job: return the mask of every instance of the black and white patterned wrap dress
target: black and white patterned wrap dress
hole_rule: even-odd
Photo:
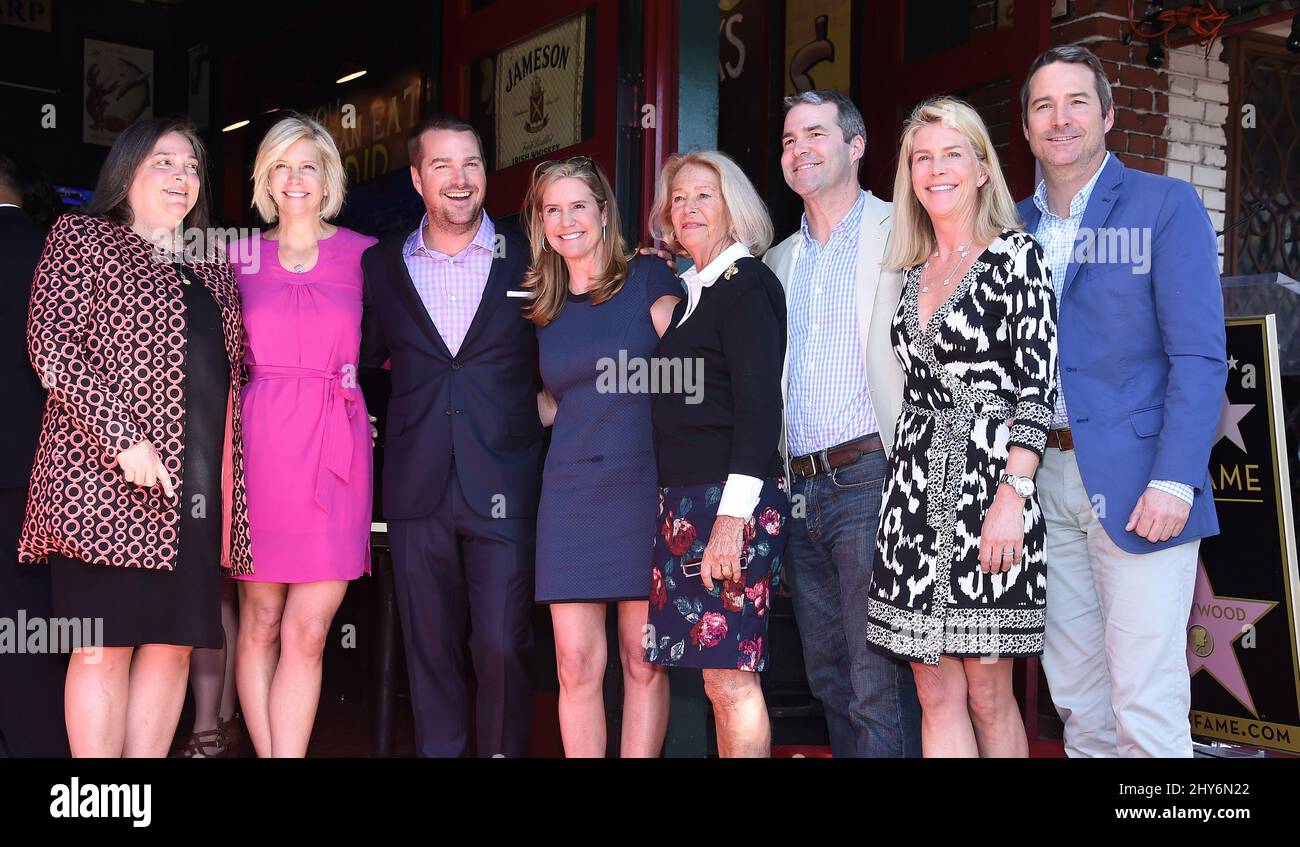
[[[949,298],[922,328],[918,315],[919,266],[906,271],[904,291],[892,325],[892,341],[905,373],[904,401],[887,470],[868,611],[868,641],[903,659],[935,665],[940,654],[960,657],[1037,655],[1042,653],[1046,603],[1045,523],[1036,495],[1027,499],[1024,509],[1024,549],[1021,563],[1004,573],[982,574],[978,559],[982,525],[1012,444],[1042,455],[1055,401],[1057,303],[1042,249],[1028,233],[1006,231],[979,256]]]

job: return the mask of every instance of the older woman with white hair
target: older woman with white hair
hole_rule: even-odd
[[[893,344],[905,374],[904,400],[887,469],[868,613],[868,640],[912,664],[922,711],[922,747],[924,756],[1026,756],[1028,744],[1011,685],[1014,657],[1042,654],[1046,604],[1045,524],[1033,481],[1046,443],[1056,387],[1056,300],[1042,248],[1023,231],[986,128],[976,111],[960,99],[941,97],[918,105],[904,128],[894,190],[893,241],[884,262],[905,271],[904,290],[892,324]]]
[[[242,393],[252,552],[257,572],[240,578],[240,622],[236,664],[239,698],[250,737],[259,756],[300,757],[306,754],[319,698],[324,643],[349,581],[368,571],[372,492],[370,423],[357,382],[363,287],[361,255],[376,240],[327,222],[341,211],[346,177],[336,145],[323,125],[294,114],[274,124],[259,146],[253,170],[253,206],[272,227],[250,245],[237,245],[230,252],[239,284],[247,337],[248,382]],[[239,264],[241,256],[253,256],[253,262]]]
[[[759,678],[768,661],[767,625],[770,595],[777,585],[789,511],[779,445],[782,426],[781,376],[786,344],[786,312],[782,287],[773,273],[757,258],[770,245],[774,231],[764,204],[737,164],[719,152],[703,151],[673,157],[663,166],[651,214],[651,233],[676,254],[689,256],[695,264],[682,275],[688,298],[677,305],[655,353],[659,374],[681,374],[678,384],[660,386],[651,406],[660,490],[659,530],[655,537],[646,647],[646,661],[672,666],[700,668],[715,717],[719,755],[726,757],[762,757],[770,754],[771,730]]]

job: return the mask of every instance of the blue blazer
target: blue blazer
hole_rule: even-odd
[[[1110,539],[1131,553],[1151,552],[1219,533],[1208,464],[1227,377],[1224,319],[1216,236],[1194,187],[1183,181],[1127,168],[1112,154],[1089,199],[1067,271],[1059,304],[1058,338],[1061,379],[1082,480]],[[1153,478],[1182,482],[1195,488],[1195,498],[1183,533],[1163,543],[1152,543],[1124,529],[1137,500]],[[1034,234],[1042,217],[1031,196],[1018,205],[1027,230]],[[1129,249],[1111,249],[1128,237]]]

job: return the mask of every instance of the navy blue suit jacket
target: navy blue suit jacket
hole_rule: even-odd
[[[412,519],[430,516],[440,504],[454,454],[457,479],[470,506],[484,517],[535,518],[544,456],[544,431],[538,415],[536,395],[540,387],[535,326],[522,316],[523,299],[506,295],[518,290],[529,259],[529,247],[516,228],[498,228],[498,248],[481,301],[459,352],[452,356],[417,293],[401,252],[406,235],[379,242],[362,255],[365,284],[361,362],[363,384],[391,359],[391,392],[386,419],[381,510],[386,519]]]
[[[1127,168],[1112,154],[1096,184],[1083,217],[1059,303],[1058,337],[1061,380],[1082,479],[1109,538],[1126,551],[1142,554],[1218,533],[1218,525],[1208,468],[1210,451],[1222,405],[1227,374],[1224,318],[1216,236],[1195,188],[1183,181]],[[1164,543],[1151,543],[1124,528],[1138,499],[1153,478],[1185,483],[1196,491],[1184,532]],[[1034,233],[1042,216],[1031,197],[1018,204],[1028,232]]]

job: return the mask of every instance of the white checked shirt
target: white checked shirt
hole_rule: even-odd
[[[859,282],[857,263],[861,219],[866,206],[866,192],[860,192],[857,202],[834,229],[824,247],[809,232],[806,214],[801,221],[802,246],[789,286],[789,363],[787,397],[787,440],[790,456],[803,456],[879,431],[862,360],[857,322],[856,293]]]
[[[1050,207],[1045,180],[1040,181],[1033,196],[1033,200],[1041,215],[1038,227],[1034,234],[1045,254],[1056,294],[1059,309],[1064,309],[1063,292],[1067,270],[1070,264],[1079,230],[1093,190],[1110,157],[1109,151],[1091,178],[1071,200],[1068,217],[1062,218],[1053,213]],[[1152,480],[1148,486],[1170,493],[1190,504],[1194,501],[1194,490],[1192,486],[1168,480]],[[1057,390],[1052,429],[1067,428],[1069,419],[1058,365],[1056,380]]]

